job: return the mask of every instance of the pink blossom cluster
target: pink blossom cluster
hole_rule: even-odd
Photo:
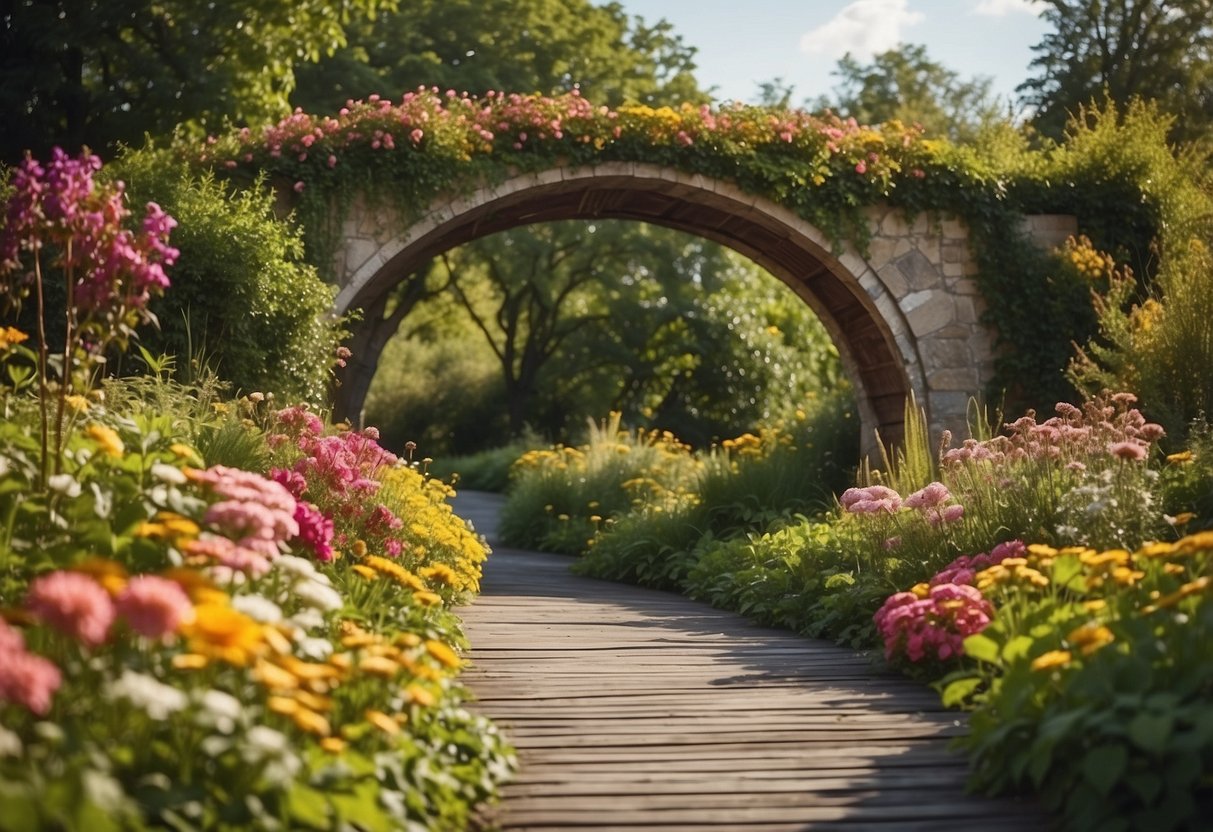
[[[222,139],[210,136],[199,154],[200,161],[232,168],[247,164],[289,169],[295,176],[311,165],[319,177],[353,153],[433,152],[460,159],[507,150],[526,151],[546,142],[602,147],[633,141],[666,142],[679,146],[794,146],[799,153],[810,153],[825,162],[837,156],[861,175],[886,177],[903,166],[899,155],[916,148],[922,130],[887,125],[874,130],[831,114],[815,115],[799,110],[780,110],[733,103],[716,110],[706,106],[656,110],[635,107],[614,109],[589,103],[577,90],[559,96],[527,95],[490,91],[479,97],[435,87],[420,87],[403,95],[398,102],[374,94],[360,101],[347,101],[335,116],[315,116],[299,110],[259,133],[246,128]],[[911,174],[919,179],[926,173],[912,165]],[[302,178],[295,183],[296,192],[305,189]]]
[[[193,608],[186,593],[177,582],[154,575],[141,575],[131,578],[115,596],[89,575],[68,570],[58,570],[39,577],[32,582],[25,598],[25,607],[36,620],[88,647],[96,647],[106,642],[115,623],[120,618],[137,634],[153,639],[162,639],[174,633],[193,617]]]
[[[23,635],[0,617],[0,702],[11,702],[22,706],[35,714],[44,715],[49,712],[54,694],[62,684],[62,673],[54,663],[45,658],[26,650]]]
[[[974,584],[976,574],[985,569],[1012,557],[1025,557],[1026,547],[1023,541],[1017,539],[998,544],[988,553],[980,553],[970,556],[959,556],[930,579],[929,585],[953,584],[970,586]]]
[[[855,514],[895,514],[903,507],[916,510],[932,525],[955,522],[963,517],[964,509],[960,504],[947,504],[953,497],[944,483],[933,482],[903,499],[894,489],[879,485],[847,489],[840,498],[840,503],[845,511]],[[896,548],[895,537],[886,542],[888,548]]]
[[[297,501],[287,488],[278,482],[244,470],[222,466],[215,466],[204,471],[194,470],[188,472],[189,477],[218,499],[206,509],[203,522],[208,532],[183,545],[189,554],[210,559],[223,568],[257,576],[268,571],[271,561],[281,553],[282,547],[299,534],[299,526],[296,519]]]
[[[874,616],[877,629],[884,641],[886,660],[902,657],[916,663],[925,659],[946,660],[963,655],[963,642],[966,637],[982,631],[990,622],[994,614],[993,607],[976,588],[964,584],[942,583],[929,588],[924,596],[909,592],[900,592],[890,596]]]
[[[92,176],[102,166],[98,157],[86,154],[74,159],[56,147],[45,166],[29,156],[14,169],[10,182],[13,191],[6,206],[4,227],[0,231],[0,277],[16,274],[22,282],[30,276],[23,272],[22,255],[53,248],[57,264],[71,276],[72,302],[86,314],[125,316],[129,310],[143,310],[152,295],[161,293],[170,284],[163,268],[174,264],[179,252],[168,244],[168,236],[177,223],[155,203],[148,203],[138,232],[124,227],[131,214],[125,203],[123,183],[99,186]]]
[[[905,507],[919,511],[931,525],[956,522],[964,516],[964,507],[957,503],[948,504],[952,497],[950,491],[943,483],[935,481],[906,497],[903,503]]]
[[[1057,415],[1038,423],[1034,410],[1006,426],[1007,434],[981,442],[966,440],[961,448],[946,448],[941,458],[945,466],[985,461],[997,463],[1036,459],[1056,460],[1076,470],[1081,470],[1094,461],[1113,459],[1134,462],[1144,461],[1149,455],[1154,444],[1166,434],[1159,424],[1147,422],[1143,414],[1135,406],[1136,396],[1124,392],[1093,398],[1081,408],[1066,402],[1060,402],[1055,407]],[[950,444],[950,437],[945,435],[945,445]]]
[[[332,558],[332,545],[346,546],[360,539],[378,552],[395,557],[403,552],[406,543],[398,533],[404,522],[387,507],[374,501],[373,496],[379,489],[378,471],[397,464],[399,458],[380,446],[375,428],[324,435],[322,421],[302,408],[289,408],[277,413],[276,426],[280,432],[269,437],[272,446],[281,448],[291,443],[301,454],[291,467],[272,469],[270,476],[299,500],[308,500],[316,508],[300,521],[300,540],[322,560]]]
[[[902,497],[894,490],[885,486],[876,485],[867,487],[847,489],[840,498],[840,503],[845,511],[856,514],[876,514],[883,513],[892,514],[897,512],[902,506]]]

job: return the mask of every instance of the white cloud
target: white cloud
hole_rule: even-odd
[[[995,17],[1001,17],[1011,13],[1026,13],[1035,16],[1040,14],[1045,5],[1041,0],[981,0],[973,10],[973,14]]]
[[[828,57],[840,57],[848,52],[861,61],[879,53],[895,48],[903,41],[902,29],[921,22],[925,16],[921,13],[908,10],[908,0],[854,0],[828,22],[804,34],[799,43],[802,52],[822,54]]]

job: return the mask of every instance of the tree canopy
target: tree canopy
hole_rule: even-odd
[[[84,145],[106,154],[119,143],[141,144],[145,134],[165,135],[181,124],[198,132],[217,129],[225,118],[253,124],[285,114],[294,84],[294,70],[301,62],[314,61],[345,43],[347,27],[359,16],[394,7],[394,0],[256,0],[238,3],[179,0],[11,0],[0,18],[0,109],[8,118],[0,138],[0,159],[12,162],[28,149],[43,157],[54,144],[73,151]]]
[[[300,68],[294,102],[308,111],[327,111],[375,92],[390,98],[421,85],[479,94],[491,91],[559,93],[578,89],[597,102],[612,105],[627,101],[652,104],[707,100],[693,76],[695,50],[683,43],[666,21],[649,24],[640,18],[630,18],[618,3],[596,5],[588,0],[401,0],[397,8],[384,8],[373,18],[351,24],[348,44],[320,62]]]
[[[923,45],[904,44],[874,56],[870,63],[863,64],[847,53],[832,74],[840,81],[830,94],[818,98],[814,106],[831,109],[864,124],[875,124],[895,120],[923,126],[930,135],[945,136],[958,141],[972,140],[985,127],[1003,115],[999,103],[991,92],[991,79],[984,76],[965,81],[957,73],[931,59]]]
[[[1038,54],[1031,64],[1036,73],[1019,87],[1027,102],[1036,108],[1035,126],[1044,134],[1059,139],[1070,115],[1092,102],[1107,100],[1123,105],[1135,96],[1155,100],[1164,111],[1176,117],[1174,136],[1180,140],[1207,136],[1213,126],[1213,2],[1209,0],[1046,0],[1043,16],[1053,27],[1033,49]]]

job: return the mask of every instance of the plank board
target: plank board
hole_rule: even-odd
[[[896,832],[974,829],[1035,830],[1049,826],[1044,814],[1032,804],[967,795],[964,759],[950,750],[950,740],[963,732],[963,716],[943,709],[933,692],[878,668],[869,657],[822,642],[759,627],[740,617],[673,595],[571,576],[568,558],[496,547],[486,566],[482,596],[462,612],[472,651],[464,678],[477,698],[476,709],[498,721],[518,749],[522,771],[482,822],[506,830],[542,829],[737,830],[869,829]],[[499,498],[464,491],[455,501],[456,510],[492,541]]]

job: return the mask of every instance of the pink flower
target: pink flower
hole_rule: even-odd
[[[62,675],[58,667],[46,658],[20,650],[0,652],[0,700],[20,704],[35,714],[44,715],[50,710],[53,695],[61,685]]]
[[[863,161],[858,162],[854,168],[856,173],[862,175],[867,172],[867,164]]]
[[[933,482],[905,498],[904,505],[909,508],[918,509],[937,507],[951,498],[951,494],[945,485],[940,482]]]
[[[296,508],[295,519],[299,528],[297,540],[312,551],[317,560],[327,562],[333,559],[332,541],[334,530],[333,521],[327,517],[316,507],[310,503],[299,501]]]
[[[31,585],[26,597],[26,607],[40,620],[67,635],[89,646],[95,646],[104,642],[115,617],[114,606],[107,591],[93,579],[83,574],[65,571],[56,571],[38,578]]]
[[[130,579],[115,601],[115,606],[133,631],[150,639],[161,639],[170,634],[176,632],[181,625],[191,620],[193,616],[193,608],[186,593],[178,583],[158,576],[150,575],[141,575]]]
[[[1108,447],[1108,451],[1111,455],[1123,460],[1130,461],[1140,461],[1145,460],[1148,454],[1147,447],[1139,442],[1133,441],[1121,441],[1123,442],[1110,443]]]

